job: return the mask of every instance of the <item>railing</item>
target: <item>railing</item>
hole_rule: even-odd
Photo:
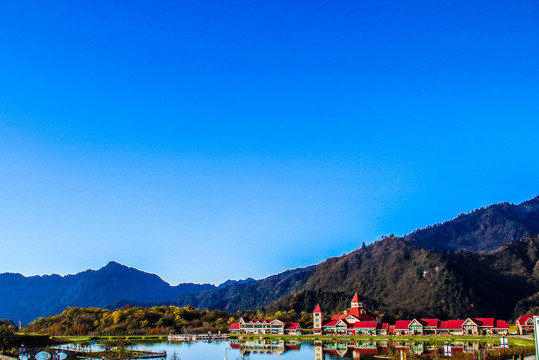
[[[168,335],[168,341],[187,341],[210,340],[226,340],[230,337],[229,336],[228,334],[212,334],[208,335],[202,334],[170,334],[172,335]]]

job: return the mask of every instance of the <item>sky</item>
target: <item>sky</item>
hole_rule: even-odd
[[[292,268],[310,265],[348,252],[388,234],[404,235],[418,228],[448,220],[476,208],[500,202],[518,203],[539,195],[539,45],[538,1],[235,1],[36,1],[1,2],[0,8],[0,272],[17,272],[25,275],[68,274],[101,267],[112,260],[156,274],[173,285],[184,282],[219,283],[228,279],[261,278]]]

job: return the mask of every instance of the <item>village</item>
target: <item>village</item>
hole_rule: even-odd
[[[408,320],[398,320],[392,325],[381,321],[380,317],[367,309],[360,295],[356,292],[351,301],[350,307],[341,314],[335,314],[329,319],[325,319],[319,303],[313,311],[313,335],[344,336],[417,335],[421,336],[428,335],[451,335],[455,336],[472,335],[507,335],[509,331],[509,325],[508,321],[492,318],[474,318],[442,320],[435,318],[416,318]],[[252,319],[243,316],[239,321],[231,324],[229,330],[230,334],[273,335],[303,335],[303,330],[298,322],[288,322],[278,319]],[[522,315],[517,319],[516,324],[520,335],[533,332],[533,315]]]

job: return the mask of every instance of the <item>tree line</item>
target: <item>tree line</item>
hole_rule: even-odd
[[[87,308],[73,307],[67,309],[58,315],[40,318],[32,322],[25,330],[29,332],[51,335],[165,335],[173,333],[185,333],[228,332],[229,327],[232,322],[237,322],[241,316],[247,316],[253,318],[277,318],[290,322],[299,322],[304,327],[312,327],[312,314],[304,312],[297,314],[294,310],[288,311],[278,311],[274,313],[267,313],[263,311],[239,312],[234,315],[221,310],[202,310],[188,305],[184,307],[170,306],[159,306],[147,308],[126,306],[120,309],[112,310],[91,307]]]

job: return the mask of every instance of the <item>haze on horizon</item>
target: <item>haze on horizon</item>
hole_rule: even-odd
[[[287,1],[228,2],[130,1],[14,2],[0,4],[0,226],[1,272],[19,272],[25,275],[74,273],[102,267],[111,260],[158,275],[172,284],[187,282],[218,284],[228,279],[260,278],[289,269],[309,265],[346,253],[388,234],[404,234],[484,206],[504,201],[518,203],[539,195],[539,160],[539,95],[537,1],[510,3],[502,1],[442,2],[327,2]]]

